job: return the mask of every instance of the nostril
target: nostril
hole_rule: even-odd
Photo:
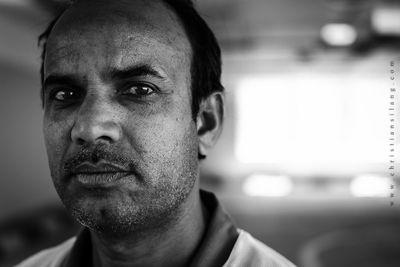
[[[84,145],[85,144],[85,140],[81,138],[77,138],[76,141],[77,144],[80,145]]]
[[[109,143],[112,143],[113,142],[113,138],[112,138],[109,136],[102,136],[99,138],[99,142],[101,139],[101,141],[105,141]]]
[[[74,142],[79,145],[98,143],[96,142],[112,143],[116,142],[120,139],[121,135],[121,127],[117,122],[113,121],[107,117],[101,116],[96,117],[98,118],[86,118],[84,117],[77,121],[72,129],[71,133],[71,137]]]
[[[112,143],[113,141],[113,139],[111,137],[107,136],[101,136],[94,140],[86,140],[82,138],[77,138],[76,140],[76,144],[82,146],[89,143]]]

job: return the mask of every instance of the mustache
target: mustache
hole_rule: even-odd
[[[63,177],[70,177],[74,171],[75,168],[84,163],[96,164],[100,162],[104,162],[120,166],[128,170],[138,177],[142,177],[138,171],[138,166],[137,161],[133,160],[132,157],[125,155],[119,150],[112,149],[108,146],[100,144],[93,146],[83,146],[79,151],[74,154],[69,156],[65,161],[63,168]]]

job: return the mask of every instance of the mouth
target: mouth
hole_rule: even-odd
[[[126,168],[112,163],[102,162],[97,164],[93,164],[86,162],[81,164],[80,164],[72,170],[71,178],[75,180],[79,183],[83,185],[92,187],[99,186],[106,186],[112,184],[125,177],[133,175],[133,173]]]

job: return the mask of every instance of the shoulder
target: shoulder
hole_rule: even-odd
[[[226,263],[225,262],[224,267],[237,267],[241,266],[258,267],[296,267],[290,261],[274,250],[253,237],[250,234],[243,230],[239,229],[239,236]]]
[[[51,248],[43,250],[38,253],[33,255],[17,265],[15,267],[59,267],[62,261],[66,255],[71,249],[76,239],[77,238],[73,237],[62,243],[61,244]]]

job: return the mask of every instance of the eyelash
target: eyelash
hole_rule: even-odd
[[[139,82],[136,83],[131,83],[126,86],[121,90],[119,94],[131,97],[137,99],[142,99],[147,97],[160,91],[159,90],[158,87],[149,83]],[[58,102],[60,104],[66,104],[69,102],[73,102],[77,100],[81,97],[81,93],[73,89],[65,87],[58,87],[50,91],[48,99],[52,101]],[[129,91],[134,87],[141,88],[147,88],[148,93],[142,94],[136,94]],[[64,93],[65,99],[57,99],[57,94]]]
[[[59,88],[54,88],[54,89],[50,91],[49,98],[50,101],[55,101],[61,103],[66,103],[78,100],[81,97],[81,93],[75,90],[69,88],[61,87],[57,87]],[[64,93],[65,99],[57,99],[57,95],[60,93]]]
[[[148,83],[139,82],[137,83],[132,83],[125,87],[126,88],[122,90],[121,94],[124,95],[131,96],[135,98],[144,98],[156,93],[160,91],[159,90],[158,87],[152,84]],[[151,91],[150,93],[142,94],[134,94],[131,92],[130,91],[131,88],[135,88],[133,87],[142,88],[147,88]]]

